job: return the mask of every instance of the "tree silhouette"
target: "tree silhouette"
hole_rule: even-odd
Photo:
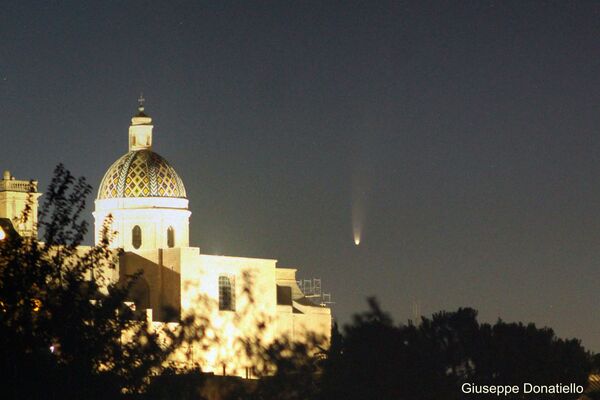
[[[323,387],[322,398],[327,399],[341,398],[350,399],[392,399],[439,398],[440,387],[446,389],[447,384],[442,360],[438,358],[433,344],[424,337],[414,325],[399,327],[394,325],[390,317],[381,310],[375,299],[369,299],[370,310],[355,316],[352,324],[345,326],[341,349],[330,355],[323,374]]]
[[[537,328],[534,324],[508,323],[499,321],[493,325],[477,323],[477,311],[469,308],[461,308],[454,312],[441,312],[433,315],[431,319],[423,318],[420,324],[394,325],[390,317],[382,311],[374,299],[369,299],[369,311],[354,317],[352,324],[345,326],[343,337],[339,345],[332,347],[324,367],[320,399],[466,399],[473,396],[461,392],[461,385],[466,382],[482,385],[517,385],[522,387],[525,382],[543,385],[576,383],[585,386],[591,369],[590,356],[576,339],[565,340],[557,338],[550,328]],[[552,396],[557,399],[577,399],[579,394],[563,394]],[[478,398],[496,398],[496,395],[487,396],[477,394]],[[522,394],[515,396],[505,396],[511,399],[523,398]]]
[[[55,170],[53,179],[45,195],[45,201],[40,213],[39,226],[43,234],[43,241],[9,234],[0,244],[0,376],[2,380],[3,398],[16,399],[115,399],[127,393],[135,393],[147,384],[150,375],[159,371],[171,353],[181,342],[190,338],[190,321],[183,321],[179,329],[158,331],[149,329],[146,319],[133,311],[124,303],[136,277],[124,282],[110,282],[106,273],[115,268],[116,252],[110,249],[108,239],[111,233],[106,227],[104,237],[99,245],[88,248],[80,247],[88,226],[81,218],[85,205],[85,198],[92,190],[83,178],[76,179],[60,164]],[[29,206],[25,211],[23,218],[28,218]],[[170,346],[162,345],[166,339]]]
[[[482,350],[474,360],[477,369],[475,379],[481,383],[508,384],[521,384],[525,382],[542,385],[567,384],[574,383],[585,387],[592,367],[590,354],[582,347],[579,340],[573,339],[558,339],[551,328],[537,328],[534,324],[508,323],[499,320],[495,325],[482,324],[480,333]],[[581,396],[577,394],[556,394],[551,398],[560,399],[576,399]],[[521,398],[515,395],[511,398]]]

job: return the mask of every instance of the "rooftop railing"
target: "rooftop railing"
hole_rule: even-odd
[[[37,181],[33,181],[13,180],[15,179],[10,180],[6,180],[2,179],[0,182],[0,191],[7,191],[24,192],[26,193],[31,191],[36,192],[37,190]]]

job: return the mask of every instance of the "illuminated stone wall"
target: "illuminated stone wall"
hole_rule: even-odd
[[[179,198],[141,197],[139,198],[126,198],[96,199],[95,204],[96,208],[94,213],[95,225],[95,240],[97,244],[101,236],[103,225],[108,215],[113,215],[112,230],[118,232],[110,245],[115,248],[122,248],[129,251],[163,248],[168,248],[168,237],[167,232],[170,226],[174,230],[174,247],[189,247],[189,219],[191,212],[187,210],[188,200]],[[141,231],[141,243],[139,248],[134,248],[133,235],[134,226],[139,226]]]
[[[295,269],[276,269],[276,260],[208,255],[201,254],[198,248],[186,248],[145,250],[125,253],[120,260],[120,276],[131,275],[141,269],[144,273],[132,291],[132,297],[138,309],[152,309],[153,321],[160,324],[169,322],[170,314],[163,311],[164,306],[177,311],[178,316],[194,315],[199,318],[199,323],[209,327],[204,341],[193,346],[180,349],[174,359],[181,366],[190,366],[195,363],[207,372],[248,377],[253,367],[259,367],[260,359],[246,356],[244,342],[258,343],[266,347],[275,340],[306,341],[313,334],[329,342],[331,327],[331,313],[329,308],[311,305],[307,301],[295,282]],[[233,307],[229,310],[220,310],[219,305],[219,277],[227,277],[233,285]],[[287,286],[299,302],[290,297],[290,304],[278,305],[278,286]]]

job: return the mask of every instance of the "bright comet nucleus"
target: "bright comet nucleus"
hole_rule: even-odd
[[[353,230],[353,237],[355,245],[357,246],[360,244],[362,236],[362,223],[363,217],[362,212],[362,208],[357,207],[355,202],[353,209],[352,223],[353,227],[352,232]]]

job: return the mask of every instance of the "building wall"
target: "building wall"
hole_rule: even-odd
[[[329,342],[331,333],[332,323],[331,308],[313,304],[307,299],[297,284],[296,275],[297,269],[291,268],[276,268],[276,284],[281,288],[289,288],[289,304],[282,304],[278,305],[277,330],[279,336],[286,336],[292,341],[303,341],[312,340]],[[288,303],[288,301],[282,301],[282,303]]]
[[[119,274],[121,281],[125,282],[141,271],[142,275],[138,277],[136,282],[132,289],[131,294],[132,299],[136,304],[136,309],[152,309],[154,320],[164,322],[174,321],[179,319],[181,307],[180,249],[160,249],[142,250],[134,252],[125,252],[119,258]]]
[[[246,356],[244,341],[267,346],[275,340],[307,340],[312,333],[328,341],[331,328],[331,316],[329,308],[303,305],[295,302],[291,305],[277,305],[277,278],[279,271],[276,267],[276,260],[207,255],[200,254],[199,248],[188,247],[184,248],[148,250],[124,253],[120,259],[120,275],[126,277],[141,269],[143,273],[139,285],[133,288],[132,293],[138,309],[151,308],[154,321],[161,323],[169,322],[169,314],[162,310],[165,306],[178,311],[182,317],[195,314],[200,326],[208,327],[203,342],[179,350],[173,360],[183,365],[197,363],[204,371],[246,377],[252,368],[259,367],[260,358]],[[227,276],[234,284],[234,310],[219,310],[219,276]],[[295,270],[282,271],[287,278],[295,278]],[[300,297],[301,293],[296,287],[295,295]],[[285,279],[279,282],[285,284]]]
[[[110,214],[113,218],[112,231],[117,232],[110,246],[116,248],[122,248],[127,251],[132,251],[163,248],[168,248],[167,237],[167,229],[173,226],[175,240],[174,247],[189,247],[189,219],[191,212],[187,210],[188,200],[176,198],[117,198],[96,200],[96,210],[93,214],[95,221],[95,240],[97,244],[100,240],[104,222]],[[142,238],[140,249],[135,249],[132,243],[132,231],[135,225],[141,227]]]
[[[182,315],[195,314],[208,319],[210,326],[208,341],[215,339],[219,344],[210,346],[207,351],[197,349],[196,358],[204,357],[207,361],[203,369],[220,374],[245,376],[248,369],[255,367],[256,361],[246,356],[242,340],[253,340],[267,345],[272,342],[274,335],[276,312],[276,289],[274,284],[276,260],[204,255],[183,248],[181,269],[182,283]],[[229,278],[233,284],[234,302],[234,310],[219,310],[219,279],[222,275]]]

